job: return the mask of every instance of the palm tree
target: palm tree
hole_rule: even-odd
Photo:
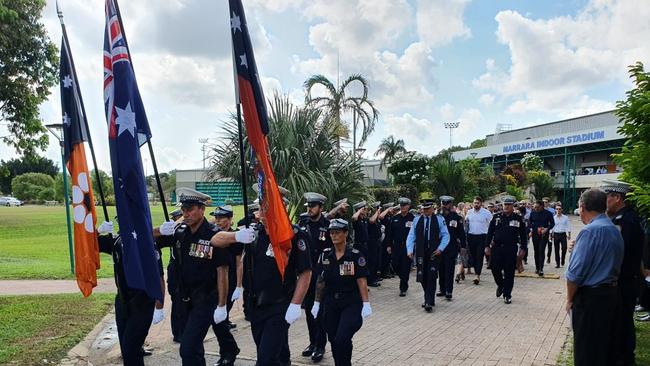
[[[324,119],[330,126],[337,138],[337,145],[340,150],[340,140],[344,138],[349,138],[349,127],[342,118],[342,115],[347,112],[353,112],[353,151],[357,149],[356,136],[356,129],[359,124],[363,125],[361,138],[359,142],[359,146],[363,145],[367,138],[374,130],[375,124],[378,119],[379,114],[378,110],[374,107],[374,103],[368,99],[368,82],[364,77],[358,74],[353,74],[346,79],[341,85],[337,87],[328,79],[322,75],[315,75],[306,80],[304,84],[306,95],[305,100],[305,104],[312,107],[324,109]],[[360,84],[362,88],[361,96],[350,96],[346,94],[346,90],[350,88],[355,82]],[[319,97],[312,97],[312,89],[318,85],[323,86],[327,91],[327,95]]]
[[[463,199],[464,194],[465,182],[463,171],[458,163],[454,161],[453,157],[449,154],[445,154],[435,158],[431,165],[432,180],[431,184],[432,192],[435,197],[439,197],[443,195],[449,195],[460,200]]]
[[[397,157],[407,152],[404,141],[401,139],[396,140],[392,135],[388,137],[383,139],[377,150],[374,155],[377,156],[383,153],[383,156],[379,167],[380,171],[386,166],[391,163]]]
[[[349,198],[352,202],[367,198],[367,192],[363,184],[363,173],[359,162],[350,153],[340,153],[336,148],[337,138],[330,129],[320,123],[321,111],[308,107],[297,107],[290,102],[288,97],[275,95],[269,106],[269,123],[270,131],[268,137],[273,168],[278,184],[290,190],[291,194],[289,198],[291,203],[288,211],[295,217],[304,210],[300,205],[303,192],[313,191],[321,193],[330,199],[327,205],[341,198]],[[240,173],[237,116],[232,117],[223,122],[221,143],[215,145],[213,149],[209,178],[228,177],[240,182]],[[249,182],[256,182],[250,161],[247,165]],[[250,158],[250,147],[247,142],[246,132],[244,131],[245,156]]]

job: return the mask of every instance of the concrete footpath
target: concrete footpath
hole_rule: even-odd
[[[422,291],[412,272],[409,290],[406,297],[398,297],[398,278],[383,280],[381,287],[371,289],[370,300],[374,312],[354,338],[353,365],[555,365],[569,333],[569,320],[563,308],[565,297],[564,268],[555,269],[554,260],[544,266],[548,279],[534,276],[532,247],[525,275],[516,277],[512,304],[506,306],[501,299],[495,297],[495,286],[490,272],[484,269],[480,285],[474,285],[470,274],[465,281],[455,285],[453,302],[438,299],[432,314],[425,313],[421,307]],[[84,340],[72,349],[60,365],[115,365],[121,363],[113,313],[109,313]],[[155,354],[145,358],[146,365],[164,366],[179,365],[178,344],[172,342],[169,319],[169,302],[166,302],[166,320],[151,328],[146,344]],[[241,349],[237,365],[254,365],[255,349],[248,322],[243,319],[240,304],[236,304],[230,317],[237,326],[233,333]],[[17,294],[55,292],[59,285],[69,290],[71,284],[39,284],[52,281],[0,281],[0,294]],[[291,327],[289,339],[293,365],[311,364],[310,359],[301,357],[300,352],[309,343],[304,315]],[[205,341],[207,364],[214,364],[218,359],[218,345],[211,329]],[[100,281],[100,290],[113,291],[111,279]],[[571,219],[575,237],[582,225],[574,215]],[[322,365],[333,365],[329,345]],[[73,281],[69,281],[73,286],[70,292],[78,291]]]

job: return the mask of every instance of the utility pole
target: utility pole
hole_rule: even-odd
[[[450,149],[453,145],[453,129],[455,129],[459,127],[460,121],[456,122],[444,122],[444,127],[450,131]]]
[[[207,144],[209,139],[207,138],[200,138],[199,141],[202,145],[202,149],[201,147],[202,153],[202,160],[203,170],[205,170],[205,165],[206,155],[205,157],[206,151],[206,146]]]

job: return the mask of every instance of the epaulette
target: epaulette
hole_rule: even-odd
[[[294,234],[296,234],[300,232],[301,232],[301,231],[306,233],[306,229],[304,227],[300,227],[300,226],[294,224],[293,226],[292,224],[293,228]]]
[[[353,247],[352,251],[353,253],[358,254],[359,252],[359,250],[358,249],[354,249]]]
[[[621,218],[623,218],[623,214],[621,214],[617,216],[616,215],[615,220],[623,219]]]
[[[329,251],[328,252],[332,250],[332,248],[325,248],[323,249],[324,253],[325,251]]]

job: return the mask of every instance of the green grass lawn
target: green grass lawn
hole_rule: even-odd
[[[62,359],[71,348],[84,338],[89,331],[102,319],[113,304],[114,294],[94,294],[88,298],[83,298],[82,294],[64,294],[58,295],[24,296],[0,296],[0,364],[25,365],[42,365],[44,359],[56,363]]]
[[[63,206],[25,206],[21,207],[0,207],[0,279],[73,279],[70,269],[65,211]],[[112,261],[110,256],[101,254],[101,268],[98,272],[98,277],[113,277]],[[158,205],[151,207],[153,222],[156,226],[163,222],[162,206]],[[243,206],[235,206],[235,221],[243,216]],[[97,207],[98,223],[103,221],[103,215],[100,207]],[[115,216],[115,207],[108,207],[110,218]],[[164,250],[165,260],[169,252]],[[206,214],[212,210],[208,207]]]

